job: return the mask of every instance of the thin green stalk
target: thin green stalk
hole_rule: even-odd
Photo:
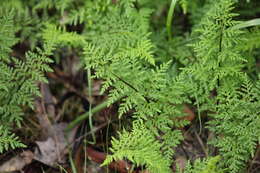
[[[75,127],[88,117],[91,114],[88,112],[87,112],[82,115],[78,117],[70,123],[68,125],[66,129],[65,130],[65,131],[69,131]],[[106,101],[98,105],[91,110],[92,115],[93,114],[94,114],[102,110],[108,106],[110,106],[108,105],[112,102],[110,100],[106,100]],[[118,98],[119,101],[123,96],[124,98],[124,95]]]
[[[91,133],[93,140],[91,143],[91,144],[95,144],[96,142],[95,134],[93,130],[93,126],[92,115],[93,117],[92,110],[92,105],[90,101],[89,110],[89,124],[91,131]],[[92,96],[92,86],[91,73],[91,69],[87,69],[88,85],[88,92],[90,99]]]
[[[57,163],[58,168],[59,168],[61,173],[66,172],[64,173],[68,173],[65,168],[58,164]],[[43,171],[43,173],[44,173],[44,172]]]
[[[201,134],[202,130],[202,126],[201,115],[200,106],[197,93],[195,91],[195,96],[197,109],[198,113],[199,125],[200,129],[199,127],[199,136]],[[192,83],[192,79],[190,75],[189,78]]]
[[[202,130],[202,126],[201,115],[200,106],[197,93],[195,95],[196,102],[197,104],[196,103],[197,107],[199,122],[200,129],[199,132],[199,136],[201,134]]]
[[[69,159],[70,165],[72,169],[72,173],[77,173],[77,168],[76,170],[75,164],[73,160],[71,150],[69,152]]]
[[[166,25],[168,35],[168,39],[171,40],[172,36],[172,26],[171,28],[172,24],[172,20],[174,11],[174,9],[178,0],[172,0],[169,11],[167,16],[167,20]]]
[[[70,123],[69,124],[67,128],[66,127],[66,131],[69,131],[75,127],[87,118],[89,118],[87,117],[91,114],[88,112],[87,112],[82,115],[78,117]],[[91,110],[92,115],[93,114],[100,111],[108,106],[109,101],[106,101],[98,105]]]

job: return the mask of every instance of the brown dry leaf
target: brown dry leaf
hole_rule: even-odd
[[[38,146],[35,151],[35,155],[34,159],[39,161],[45,164],[50,166],[54,166],[58,163],[65,163],[65,155],[69,153],[68,152],[67,145],[71,143],[73,140],[76,133],[76,129],[72,130],[67,136],[69,137],[66,139],[64,131],[68,124],[64,123],[60,123],[52,126],[52,130],[55,135],[54,136],[50,136],[44,141],[35,141]]]
[[[16,156],[5,162],[0,166],[0,173],[7,172],[21,171],[26,165],[31,163],[33,159],[34,155],[31,151],[27,150],[29,151],[25,151]]]

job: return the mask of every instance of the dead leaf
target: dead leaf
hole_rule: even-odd
[[[36,143],[38,147],[35,151],[35,155],[34,159],[39,161],[45,164],[51,166],[55,166],[57,163],[62,164],[60,163],[65,163],[66,160],[65,155],[69,153],[68,152],[67,145],[71,143],[73,140],[76,133],[76,129],[72,130],[67,136],[67,139],[64,132],[68,124],[64,123],[60,123],[52,126],[53,133],[55,133],[55,135],[54,136],[50,136],[44,141],[36,141]]]
[[[0,166],[0,173],[7,172],[21,171],[26,165],[31,163],[33,159],[34,155],[31,151],[27,150],[29,151],[25,151],[16,156],[5,162]]]

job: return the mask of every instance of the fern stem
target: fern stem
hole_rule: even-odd
[[[96,143],[96,139],[95,134],[93,130],[93,126],[92,115],[93,117],[92,110],[92,105],[90,101],[89,110],[89,124],[91,131],[91,133],[93,140],[91,143],[91,144],[95,144]],[[89,69],[87,69],[88,85],[89,85],[88,89],[88,93],[90,98],[92,97],[92,85],[91,74],[91,70]]]
[[[171,25],[172,27],[172,21],[175,5],[176,7],[177,0],[172,0],[169,11],[167,16],[167,20],[166,25],[168,35],[168,39],[171,40],[172,34],[171,29],[172,31]]]
[[[219,43],[219,53],[223,52],[222,51],[222,47],[223,37],[224,25],[222,21],[221,26],[220,36]],[[218,76],[217,82],[217,86],[219,89],[220,85],[220,80]],[[219,69],[221,67],[221,63],[219,59],[218,65]],[[217,99],[217,104],[218,106],[219,102]]]
[[[126,85],[131,88],[136,92],[140,94],[139,90],[137,89],[132,85],[117,75],[112,72],[111,72],[115,77],[121,81]],[[143,95],[142,96],[146,101],[147,103],[151,102],[149,101],[153,99],[150,99],[147,97]]]
[[[195,93],[195,97],[197,104],[196,103],[197,107],[198,113],[199,122],[200,130],[199,131],[199,135],[200,135],[202,131],[202,127],[201,114],[199,102],[197,93],[196,95]]]
[[[114,76],[128,86],[134,90],[134,91],[138,93],[139,92],[138,89],[137,89],[126,81],[122,79],[122,78],[115,74],[116,73],[111,72]]]
[[[69,131],[79,124],[87,118],[88,118],[88,117],[90,114],[90,112],[87,112],[81,115],[70,123],[68,125],[66,129],[64,130],[67,132]],[[93,108],[91,113],[94,114],[102,110],[111,104],[111,101],[110,100],[106,100],[106,101],[100,104]],[[119,100],[123,97],[125,96],[123,94],[122,96],[117,99]]]
[[[77,173],[77,170],[74,162],[72,156],[71,149],[69,152],[69,162],[72,169],[72,173]]]
[[[200,127],[199,134],[200,135],[202,131],[202,126],[201,115],[200,106],[197,93],[195,91],[195,95],[197,110],[198,112],[199,126]],[[191,83],[192,83],[192,79],[190,75],[189,78]]]

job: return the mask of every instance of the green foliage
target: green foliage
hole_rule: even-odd
[[[192,74],[194,79],[199,81],[206,82],[207,86],[206,90],[210,91],[218,87],[229,87],[231,88],[244,79],[244,74],[241,70],[243,67],[243,63],[247,61],[236,48],[237,44],[241,44],[241,36],[242,32],[232,28],[237,22],[231,19],[238,14],[231,13],[233,2],[231,1],[224,0],[216,3],[214,2],[212,6],[206,15],[202,20],[199,26],[196,30],[196,34],[200,35],[199,37],[199,41],[192,45],[196,54],[197,62],[189,68],[184,70]]]
[[[27,53],[25,59],[23,60],[16,58],[10,56],[12,46],[17,43],[18,39],[15,38],[16,29],[14,29],[13,18],[13,12],[7,12],[1,9],[0,23],[1,27],[0,32],[0,67],[1,71],[0,76],[0,125],[0,152],[2,152],[10,147],[13,149],[17,147],[24,147],[24,145],[20,143],[18,139],[15,135],[10,133],[10,128],[12,125],[21,126],[21,122],[23,118],[23,111],[22,106],[28,106],[33,108],[33,98],[36,96],[41,96],[37,86],[37,81],[47,82],[43,74],[46,71],[52,71],[47,64],[51,62],[51,60],[45,56],[43,52],[38,48],[38,53],[30,52]]]
[[[211,115],[213,120],[209,122],[209,129],[217,134],[217,138],[212,143],[219,148],[220,154],[225,159],[224,165],[231,173],[239,172],[244,166],[245,162],[253,156],[259,138],[258,134],[259,128],[259,99],[253,95],[260,91],[252,90],[253,87],[247,79],[246,75],[242,70],[247,60],[242,55],[242,50],[236,46],[244,43],[243,36],[243,32],[233,28],[237,22],[231,19],[237,15],[232,13],[233,5],[233,1],[223,0],[218,2],[214,2],[209,11],[199,25],[197,29],[198,34],[200,34],[198,42],[192,45],[197,56],[197,62],[190,66],[184,69],[185,72],[192,75],[192,82],[198,83],[195,91],[194,91],[197,104],[201,107],[200,111],[206,110],[210,110],[215,113]],[[218,91],[216,97],[211,96],[214,90]]]
[[[5,127],[1,125],[0,128],[0,153],[2,153],[6,150],[13,149],[20,147],[25,147],[25,145],[20,142],[18,138],[14,134],[10,134],[10,131]]]
[[[212,116],[213,120],[209,122],[209,129],[218,135],[216,144],[213,140],[214,145],[219,148],[221,156],[225,159],[230,160],[222,167],[228,167],[229,172],[237,172],[242,169],[246,160],[250,159],[250,155],[246,156],[245,153],[254,152],[259,137],[251,133],[258,129],[259,121],[253,121],[259,113],[256,98],[250,98],[255,101],[250,106],[243,102],[237,107],[227,103],[230,96],[221,93],[229,93],[240,88],[242,83],[247,81],[247,75],[243,70],[248,60],[242,56],[244,51],[240,49],[238,45],[242,45],[245,41],[244,32],[233,27],[239,23],[233,19],[238,14],[232,13],[235,3],[231,0],[223,0],[219,1],[210,1],[204,5],[205,11],[208,11],[194,29],[191,39],[197,39],[190,47],[194,50],[190,54],[195,54],[194,61],[188,64],[181,60],[185,66],[177,77],[168,76],[168,70],[171,66],[171,62],[165,62],[158,66],[154,63],[155,59],[152,50],[155,46],[147,46],[138,44],[135,35],[139,38],[146,39],[146,43],[152,45],[148,33],[147,15],[141,15],[141,11],[150,11],[144,8],[136,12],[132,6],[124,6],[125,11],[121,12],[120,18],[119,15],[120,7],[115,10],[111,9],[112,13],[107,13],[110,19],[104,18],[102,22],[104,28],[99,28],[103,31],[94,34],[85,48],[85,59],[87,68],[95,68],[95,77],[104,79],[103,91],[109,89],[109,98],[112,103],[123,96],[119,110],[119,117],[127,113],[131,110],[135,110],[133,118],[143,123],[153,133],[155,138],[160,136],[162,145],[161,150],[165,160],[170,161],[174,152],[170,149],[179,143],[173,144],[174,139],[178,141],[181,139],[180,135],[170,135],[173,128],[185,126],[185,122],[177,121],[176,117],[181,114],[181,109],[173,105],[180,105],[184,103],[190,103],[190,98],[195,100],[194,104],[200,112],[209,110],[217,113]],[[114,140],[114,144],[112,148],[113,155],[104,162],[107,164],[113,160],[126,158],[139,165],[145,165],[149,167],[145,161],[141,162],[139,154],[136,159],[128,149],[131,148],[138,148],[137,144],[131,143],[131,140],[137,132],[136,128],[135,132],[130,133],[125,131],[119,136],[119,140]],[[240,135],[239,137],[235,135],[237,123],[244,118],[238,118],[238,114],[247,115],[251,115],[247,122],[241,122],[246,128],[249,122],[254,122],[252,129],[248,128],[245,134]],[[221,112],[225,113],[226,117],[231,118],[231,114],[235,116],[234,125],[226,119],[219,118]],[[135,26],[137,24],[141,30],[131,30],[131,26]],[[216,170],[210,166],[203,171],[208,172]],[[222,124],[224,119],[228,124],[219,127],[217,123]],[[146,53],[140,53],[136,52],[136,46],[141,50]],[[179,36],[169,43],[178,42]],[[133,21],[131,16],[137,19],[138,23]],[[246,112],[242,113],[240,109],[246,108]],[[219,108],[224,105],[227,106],[220,111]],[[211,95],[215,90],[218,96]],[[246,141],[239,146],[238,146],[241,141]],[[250,97],[249,92],[244,95]],[[232,149],[226,148],[233,145]],[[229,131],[225,133],[227,126]],[[148,151],[149,146],[145,146]],[[148,54],[150,58],[145,57]],[[225,137],[230,140],[226,141]],[[201,164],[205,166],[205,162]],[[118,19],[113,20],[114,17]],[[114,36],[115,33],[119,34]]]
[[[218,147],[220,151],[220,153],[226,161],[222,164],[229,168],[229,172],[233,173],[241,171],[241,168],[243,168],[247,160],[254,156],[255,149],[259,142],[260,136],[260,118],[259,116],[260,112],[259,85],[258,88],[252,85],[250,81],[246,81],[241,87],[235,90],[229,92],[225,91],[221,92],[218,96],[220,104],[215,107],[216,114],[212,115],[215,119],[210,122],[210,129],[218,135],[216,139],[211,142]]]
[[[190,162],[186,165],[184,173],[223,173],[224,171],[218,165],[221,159],[220,156],[210,158],[201,160],[199,159],[195,160],[194,164],[192,166]]]
[[[2,26],[0,29],[1,36],[0,38],[1,44],[0,51],[1,49],[0,56],[1,60],[3,60],[7,62],[9,61],[7,57],[6,57],[11,51],[11,46],[12,46],[18,41],[15,37],[15,32],[17,31],[14,27],[13,20],[13,16],[11,13],[7,14],[5,13],[8,13],[4,10],[2,8],[0,12],[1,16],[0,21]]]
[[[221,173],[225,172],[236,173],[244,171],[247,163],[253,157],[260,138],[260,124],[259,113],[260,97],[259,66],[259,36],[260,28],[236,28],[241,22],[237,21],[245,16],[250,17],[254,13],[244,7],[255,6],[260,3],[252,0],[249,4],[245,1],[229,0],[200,0],[196,1],[180,0],[176,5],[173,23],[169,22],[167,27],[173,31],[173,37],[167,36],[166,16],[169,12],[170,1],[134,0],[115,1],[107,0],[81,0],[75,1],[71,0],[61,1],[46,0],[38,1],[4,0],[2,5],[8,9],[15,8],[10,14],[4,10],[0,10],[0,120],[0,152],[12,148],[24,146],[10,130],[11,125],[20,125],[23,117],[23,107],[33,107],[33,100],[35,96],[40,96],[37,86],[38,81],[47,82],[43,72],[52,71],[47,64],[52,62],[48,57],[57,49],[67,46],[72,47],[80,58],[85,68],[94,72],[93,77],[103,81],[102,92],[108,94],[108,102],[111,104],[119,101],[118,118],[126,116],[134,123],[128,126],[133,130],[119,132],[117,137],[112,138],[111,153],[102,165],[106,165],[115,160],[125,159],[131,162],[137,167],[147,168],[151,173],[168,173],[173,162],[174,148],[180,144],[184,137],[179,129],[190,123],[182,118],[187,115],[183,112],[184,105],[191,105],[200,118],[201,112],[205,116],[211,118],[206,120],[208,130],[216,136],[211,142],[218,150],[218,156],[196,161],[187,165],[184,173]],[[15,58],[11,56],[12,48],[18,41],[22,42],[27,41],[32,49],[38,45],[42,47],[26,53],[25,57]],[[257,12],[260,8],[256,8],[252,11]],[[19,35],[19,39],[15,38],[15,34]],[[74,31],[73,26],[79,30]]]
[[[85,41],[83,37],[73,32],[70,33],[65,31],[65,29],[59,28],[52,24],[46,24],[42,32],[42,37],[44,41],[44,43],[45,53],[49,55],[58,47],[67,46],[79,47],[83,45],[82,44],[84,45]]]
[[[113,139],[112,142],[112,148],[111,150],[114,154],[107,157],[103,164],[105,165],[115,160],[120,160],[127,159],[132,162],[137,166],[141,166],[146,165],[146,168],[152,172],[170,172],[170,162],[164,158],[160,150],[163,146],[155,138],[145,126],[139,122],[133,124],[133,128],[131,132],[126,132],[128,131],[123,130],[123,132],[119,134],[119,140]]]
[[[153,46],[149,38],[148,25],[149,9],[143,9],[136,11],[131,4],[125,2],[120,4],[109,12],[108,18],[104,18],[102,22],[104,28],[101,28],[100,34],[96,33],[90,36],[91,42],[84,47],[86,67],[95,69],[95,76],[104,80],[102,91],[112,88],[109,92],[109,98],[111,103],[124,96],[119,108],[119,116],[122,116],[131,110],[135,109],[134,118],[141,122],[145,121],[144,125],[154,134],[153,139],[157,136],[162,136],[162,150],[164,151],[162,156],[168,164],[161,164],[160,172],[167,172],[173,151],[171,148],[176,146],[182,138],[178,131],[171,131],[175,127],[181,127],[188,122],[182,121],[177,121],[175,117],[182,116],[181,107],[174,106],[189,100],[184,95],[184,91],[179,90],[175,92],[171,92],[181,85],[177,80],[168,80],[167,71],[171,62],[166,63],[156,66],[152,50]],[[144,162],[138,157],[134,157],[128,152],[123,152],[125,157],[140,165],[146,166],[157,172],[156,169],[151,167],[150,163]],[[127,132],[123,132],[117,145],[128,143]],[[142,129],[138,132],[137,128],[131,134],[132,138],[139,138],[138,134],[144,133]],[[146,144],[144,150],[149,151],[155,150]],[[138,143],[134,144],[137,149],[143,140]],[[119,17],[120,10],[121,11],[120,6],[125,8]],[[170,99],[169,94],[178,99]],[[118,150],[113,147],[113,152]],[[121,159],[120,151],[117,152]],[[111,159],[104,163],[110,163]],[[116,153],[115,159],[119,158]]]

